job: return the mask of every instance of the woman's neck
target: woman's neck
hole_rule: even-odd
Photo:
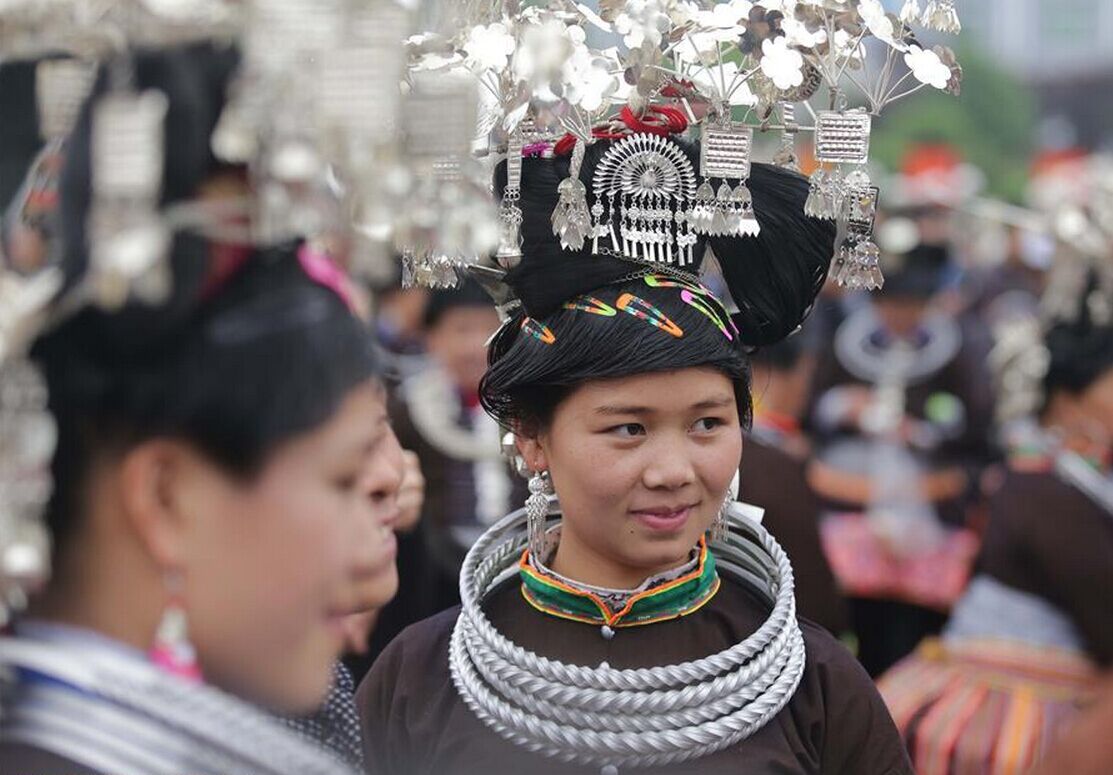
[[[128,574],[111,572],[84,558],[72,562],[60,561],[53,579],[45,591],[34,597],[28,611],[30,617],[93,631],[124,644],[145,651],[151,646],[163,603],[161,585],[144,577],[145,583],[139,583]]]
[[[566,578],[583,584],[606,589],[623,590],[636,589],[648,579],[684,565],[689,559],[689,553],[654,566],[627,565],[617,561],[577,538],[575,534],[562,527],[560,542],[549,565],[552,571]]]

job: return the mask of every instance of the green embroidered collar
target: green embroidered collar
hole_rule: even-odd
[[[519,564],[522,595],[534,608],[554,616],[585,623],[615,627],[627,627],[654,623],[690,614],[706,604],[719,589],[720,583],[714,558],[707,547],[705,539],[701,538],[694,568],[676,577],[649,584],[629,597],[621,610],[613,610],[602,595],[561,578],[531,560],[527,549]]]

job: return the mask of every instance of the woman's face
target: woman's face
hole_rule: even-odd
[[[549,426],[534,439],[522,441],[522,453],[533,470],[548,469],[563,510],[563,527],[556,569],[582,581],[613,587],[634,587],[648,576],[681,564],[718,513],[741,458],[742,437],[733,384],[728,377],[713,368],[693,368],[587,382],[559,403]]]
[[[382,388],[370,381],[352,391],[327,423],[276,448],[257,477],[244,484],[215,467],[192,491],[183,566],[185,604],[192,639],[207,681],[275,710],[293,712],[312,710],[324,697],[331,679],[331,665],[341,652],[344,616],[383,606],[397,590],[393,525],[399,514],[396,499],[403,471],[402,452],[387,420]]]

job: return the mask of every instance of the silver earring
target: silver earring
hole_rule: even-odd
[[[527,516],[529,551],[531,556],[542,559],[541,555],[544,550],[546,522],[550,511],[550,503],[549,496],[552,492],[546,472],[542,471],[535,471],[528,481],[529,494],[525,506]]]
[[[710,540],[713,542],[723,542],[728,538],[729,534],[728,515],[729,507],[733,499],[729,493],[724,500],[711,526],[710,533]]]

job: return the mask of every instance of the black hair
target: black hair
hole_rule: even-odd
[[[168,259],[173,280],[171,297],[154,306],[134,299],[117,311],[88,306],[38,338],[31,352],[46,376],[51,408],[58,425],[58,442],[53,462],[55,488],[47,516],[59,551],[82,515],[85,487],[92,464],[102,455],[121,454],[147,440],[166,436],[190,443],[231,474],[247,478],[257,472],[277,445],[318,426],[332,415],[348,393],[378,372],[369,332],[335,292],[312,281],[299,264],[295,243],[254,251],[216,291],[207,283],[216,262],[212,245],[196,234],[178,233]],[[193,47],[136,56],[135,71],[138,88],[164,90],[169,100],[164,201],[187,199],[216,168],[207,145],[231,71],[224,52]],[[83,277],[88,259],[83,227],[89,207],[89,107],[71,140],[61,204],[64,229],[63,269],[71,286]],[[103,79],[93,95],[104,92]]]
[[[1113,323],[1095,321],[1089,300],[1105,292],[1101,287],[1097,277],[1092,273],[1087,282],[1087,290],[1080,301],[1078,315],[1074,320],[1061,320],[1051,325],[1045,333],[1045,342],[1050,358],[1049,366],[1044,379],[1044,395],[1049,399],[1056,391],[1065,391],[1076,395],[1084,392],[1113,367]],[[1110,299],[1100,299],[1103,305],[1108,306]]]
[[[807,350],[804,337],[801,333],[789,337],[780,342],[758,349],[752,356],[752,360],[755,365],[760,365],[775,371],[790,371],[795,367]]]
[[[616,310],[610,317],[563,308],[539,321],[531,320],[526,325],[544,324],[554,337],[550,345],[521,329],[526,316],[520,313],[501,329],[488,350],[488,369],[480,384],[481,401],[489,413],[507,425],[516,424],[532,432],[547,426],[557,405],[576,386],[585,381],[697,367],[716,368],[733,382],[740,419],[745,426],[751,417],[749,364],[744,351],[730,341],[701,311],[680,301],[680,291],[673,287],[652,287],[641,277],[595,289],[590,296]],[[616,309],[619,298],[628,292],[660,310],[684,335],[679,338],[638,317]],[[719,312],[726,319],[725,309]]]
[[[920,243],[905,253],[882,255],[881,264],[885,279],[884,285],[877,292],[878,298],[926,301],[939,292],[944,283],[946,270],[950,260],[949,253],[946,246]]]
[[[447,312],[453,309],[465,307],[482,307],[491,310],[492,302],[491,298],[483,288],[474,280],[466,279],[457,288],[437,289],[431,290],[423,312],[423,328],[429,329],[436,325]]]
[[[729,339],[709,315],[683,301],[678,287],[651,287],[643,277],[654,270],[627,260],[592,254],[590,239],[581,251],[564,251],[553,233],[550,219],[558,199],[558,185],[569,173],[568,158],[524,158],[521,191],[523,261],[506,275],[523,308],[502,328],[489,349],[489,367],[479,389],[484,407],[504,425],[545,426],[557,404],[573,387],[587,380],[704,366],[718,369],[733,381],[741,421],[747,425],[751,414],[748,351],[783,339],[802,323],[826,277],[835,237],[835,223],[806,217],[802,211],[808,192],[808,181],[798,174],[764,164],[754,164],[748,184],[761,231],[757,237],[702,237],[696,245],[697,266],[684,268],[693,283],[706,248],[713,250],[738,311],[732,316],[737,328],[731,331],[726,313],[713,297],[709,303],[730,333]],[[562,305],[587,292],[613,308],[621,294],[630,293],[658,309],[684,332],[682,338],[673,336],[638,317],[620,311],[609,317],[566,308]],[[599,140],[587,149],[579,177],[590,192],[593,173],[612,142]],[[696,166],[698,151],[687,141],[674,140]],[[548,345],[529,332],[544,324],[553,337]],[[505,184],[505,164],[496,169],[495,188],[499,196]]]

